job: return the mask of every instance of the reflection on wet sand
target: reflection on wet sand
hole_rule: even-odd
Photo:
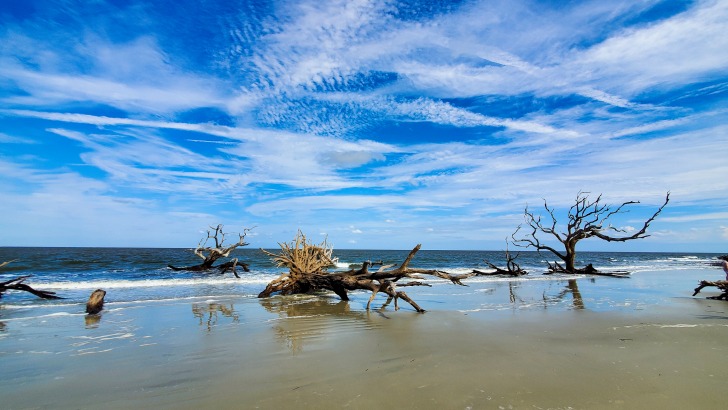
[[[538,296],[533,291],[533,286],[522,289],[523,282],[519,281],[508,281],[508,298],[511,308],[518,309],[541,306],[545,309],[552,307],[563,306],[567,303],[567,298],[571,295],[571,303],[569,308],[577,310],[581,310],[586,309],[584,299],[576,279],[567,279],[563,288],[564,282],[553,282],[554,285],[558,283],[559,288],[556,294],[552,294],[553,290],[550,291],[552,283],[548,283],[548,288],[542,290],[542,293]],[[503,285],[496,285],[496,289],[502,286]],[[524,291],[527,295],[521,295]]]
[[[582,310],[586,308],[585,304],[576,279],[569,279],[565,287],[555,296],[547,296],[544,292],[544,308],[548,308],[548,306],[563,302],[564,302],[568,295],[571,295],[572,299],[571,309]]]
[[[85,326],[87,329],[91,329],[96,328],[98,327],[101,320],[102,315],[100,314],[87,314],[84,319],[85,321]]]
[[[217,325],[220,313],[223,317],[231,318],[233,323],[239,323],[239,315],[235,310],[233,304],[228,304],[211,303],[207,304],[192,304],[192,310],[194,317],[199,318],[199,326],[206,326],[208,331],[210,331]]]
[[[314,296],[286,296],[259,299],[261,305],[269,312],[279,315],[282,320],[275,322],[273,329],[278,340],[289,348],[293,354],[302,352],[306,342],[312,342],[322,339],[332,332],[346,331],[352,327],[365,328],[370,328],[374,326],[369,319],[372,313],[368,311],[352,311],[349,302],[330,297]]]

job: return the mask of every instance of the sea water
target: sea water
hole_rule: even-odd
[[[73,304],[84,302],[94,289],[105,289],[108,293],[108,299],[118,302],[127,302],[213,296],[255,296],[264,289],[266,284],[286,270],[277,266],[260,249],[238,249],[231,256],[249,265],[251,272],[244,272],[238,267],[239,279],[230,272],[222,275],[213,270],[206,272],[172,271],[167,265],[188,266],[202,262],[190,249],[116,248],[40,248],[0,247],[0,261],[15,260],[0,270],[0,282],[19,276],[32,275],[25,282],[34,288],[56,292],[62,301],[44,301],[24,292],[9,291],[3,296],[2,303],[8,308],[41,304]],[[635,275],[647,271],[710,269],[715,263],[717,254],[693,253],[638,253],[582,252],[577,255],[577,267],[591,263],[598,269],[606,271],[628,271]],[[440,270],[457,274],[470,273],[473,269],[488,271],[487,260],[503,268],[505,264],[504,253],[499,251],[455,251],[419,250],[409,267]],[[333,271],[359,268],[364,260],[399,266],[408,254],[408,250],[336,250],[334,256],[339,259]],[[548,262],[554,259],[552,255],[529,252],[520,252],[516,261],[530,274],[519,280],[542,280]],[[476,277],[467,280],[471,282],[498,282],[500,278]]]

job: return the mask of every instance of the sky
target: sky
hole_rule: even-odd
[[[383,1],[349,0],[241,1],[3,0],[0,11],[0,246],[78,246],[195,247],[209,225],[223,224],[230,233],[253,227],[247,237],[251,247],[269,247],[292,239],[299,228],[315,243],[327,238],[335,248],[408,249],[421,242],[423,249],[500,250],[523,219],[524,208],[541,213],[545,200],[562,223],[580,191],[611,205],[640,201],[609,221],[623,230],[639,229],[670,193],[670,203],[648,229],[649,238],[616,244],[593,239],[579,244],[582,250],[728,252],[728,1],[543,1],[501,0],[445,1]]]

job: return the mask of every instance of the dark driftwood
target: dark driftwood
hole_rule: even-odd
[[[418,312],[426,312],[403,291],[397,290],[398,287],[413,286],[431,286],[420,280],[424,279],[421,275],[428,275],[449,280],[455,284],[465,286],[461,280],[477,275],[473,273],[457,275],[437,270],[410,268],[409,264],[422,245],[418,244],[408,255],[398,269],[386,270],[394,265],[383,266],[378,270],[373,272],[369,271],[370,262],[364,262],[361,269],[330,273],[324,271],[312,272],[290,272],[269,283],[265,289],[259,294],[260,298],[268,297],[275,293],[285,295],[303,293],[318,290],[329,290],[334,292],[343,300],[349,300],[348,291],[365,290],[372,292],[366,307],[368,310],[371,303],[379,292],[385,293],[388,297],[385,306],[393,300],[396,311],[398,307],[398,298],[406,301]],[[415,280],[398,283],[403,278]]]
[[[528,272],[522,269],[516,261],[520,253],[517,252],[514,256],[508,249],[508,240],[506,237],[506,250],[505,248],[506,265],[505,269],[499,267],[487,260],[483,261],[495,272],[484,272],[473,270],[473,272],[479,275],[486,275],[491,276],[495,275],[500,276],[520,276],[528,274]]]
[[[86,313],[91,314],[98,314],[103,308],[104,304],[104,300],[106,293],[103,289],[96,289],[90,296],[86,305]]]
[[[37,296],[44,299],[63,299],[60,297],[55,295],[55,292],[39,290],[33,288],[23,283],[27,278],[31,277],[31,275],[18,277],[1,283],[0,284],[0,299],[3,293],[7,290],[15,290],[28,292]]]
[[[249,272],[249,266],[241,262],[236,258],[217,266],[212,266],[216,261],[223,257],[228,257],[232,251],[238,247],[249,245],[245,241],[245,237],[249,229],[244,229],[242,234],[238,234],[239,238],[238,242],[228,246],[224,245],[226,235],[223,231],[223,225],[221,223],[215,227],[211,227],[207,232],[207,237],[201,240],[194,252],[197,256],[203,259],[203,262],[197,265],[182,267],[176,267],[170,264],[168,267],[175,271],[207,272],[216,268],[219,274],[223,274],[231,270],[237,279],[240,277],[236,271],[236,267],[241,267],[245,272]],[[207,243],[210,239],[214,241],[214,246],[208,246]]]
[[[577,268],[572,271],[567,270],[556,262],[553,264],[549,263],[549,270],[543,274],[547,274],[561,273],[568,274],[576,274],[595,275],[612,277],[623,278],[630,278],[630,272],[626,271],[616,271],[606,272],[600,271],[595,268],[590,264],[582,268]]]
[[[696,288],[694,290],[693,296],[696,296],[703,288],[708,287],[717,287],[722,293],[717,296],[707,297],[708,299],[721,300],[728,300],[728,281],[707,281],[703,280],[699,282],[699,286]]]

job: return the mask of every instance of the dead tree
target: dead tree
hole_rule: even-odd
[[[37,290],[22,282],[33,275],[27,275],[11,279],[4,282],[0,282],[0,298],[2,298],[3,293],[8,290],[15,290],[28,292],[44,299],[63,299],[60,297],[55,295],[55,292]],[[0,263],[0,268],[14,261],[7,261]]]
[[[516,261],[519,255],[519,253],[512,255],[508,248],[508,241],[506,238],[506,247],[505,251],[506,263],[506,268],[504,269],[499,267],[487,260],[483,261],[492,269],[494,269],[494,272],[484,272],[476,270],[472,271],[478,275],[487,276],[503,275],[508,276],[519,276],[528,274],[528,272],[522,269]]]
[[[721,300],[728,300],[728,281],[707,281],[703,280],[699,282],[699,287],[695,288],[694,292],[692,296],[696,296],[703,288],[708,287],[717,287],[722,293],[717,296],[707,297],[708,299]]]
[[[380,291],[388,296],[385,306],[393,300],[396,311],[398,307],[398,299],[406,300],[417,312],[426,312],[404,292],[397,288],[412,286],[429,286],[421,275],[429,275],[448,280],[459,285],[466,286],[460,280],[477,275],[473,274],[456,275],[437,270],[410,268],[409,264],[422,245],[417,245],[398,268],[387,270],[395,265],[385,265],[373,272],[369,271],[370,262],[364,262],[361,268],[347,271],[330,273],[326,270],[331,266],[333,249],[326,241],[317,245],[309,243],[304,235],[299,231],[294,241],[290,243],[279,243],[281,249],[280,253],[276,254],[260,249],[270,256],[278,266],[288,268],[288,272],[268,284],[258,297],[265,298],[277,293],[284,295],[304,293],[320,290],[334,291],[342,300],[349,300],[348,291],[364,290],[372,292],[366,307],[370,308],[371,303]]]
[[[239,266],[246,272],[250,272],[247,264],[240,262],[235,258],[222,264],[213,267],[213,264],[219,259],[223,257],[229,257],[230,253],[238,247],[249,245],[245,241],[245,237],[251,229],[245,228],[242,233],[238,233],[239,239],[236,243],[225,247],[225,233],[223,230],[223,225],[220,224],[215,227],[210,227],[205,238],[202,238],[194,251],[195,255],[204,260],[201,264],[184,267],[167,266],[171,269],[177,271],[186,270],[184,271],[205,272],[215,269],[222,275],[231,269],[236,278],[240,278],[235,268]],[[208,245],[209,240],[214,241],[214,246]]]
[[[574,205],[570,208],[567,216],[568,220],[565,230],[557,227],[557,220],[554,209],[549,207],[544,199],[544,206],[547,217],[543,218],[526,208],[524,212],[525,223],[529,230],[524,236],[517,239],[516,235],[523,226],[519,226],[512,236],[515,245],[526,248],[534,248],[539,252],[548,251],[557,256],[564,263],[563,267],[559,262],[549,263],[549,270],[553,272],[574,273],[595,273],[596,269],[592,268],[577,269],[575,265],[576,246],[579,241],[594,237],[610,242],[622,242],[649,237],[646,233],[648,227],[661,212],[669,201],[670,193],[667,193],[664,202],[651,217],[644,222],[641,228],[632,234],[628,234],[627,230],[618,228],[611,225],[604,226],[612,216],[627,212],[626,206],[641,203],[637,201],[625,202],[615,208],[601,203],[601,194],[594,200],[589,199],[588,192],[579,192]],[[549,235],[564,247],[563,252],[541,241],[539,234]]]

